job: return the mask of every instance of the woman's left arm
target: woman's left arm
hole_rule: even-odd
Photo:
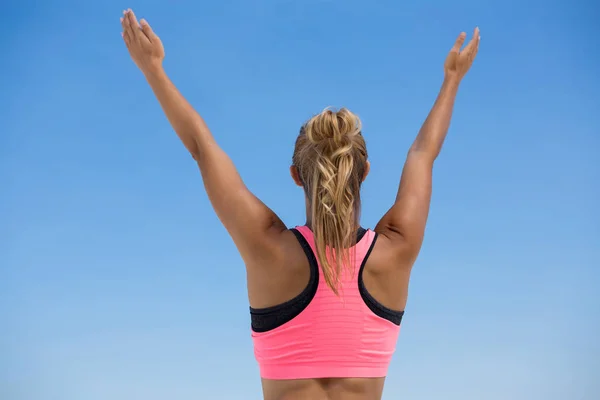
[[[256,258],[263,258],[266,248],[273,245],[272,237],[279,234],[287,228],[276,214],[248,190],[229,156],[219,146],[202,118],[185,99],[168,77],[162,66],[164,51],[161,41],[145,20],[141,20],[141,27],[132,10],[127,10],[122,19],[123,37],[133,60],[143,73],[152,89],[173,128],[183,143],[196,161],[200,169],[207,194],[219,218],[233,239],[245,261],[250,264]]]

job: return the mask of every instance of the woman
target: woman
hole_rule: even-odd
[[[380,399],[388,366],[394,351],[406,302],[410,271],[422,244],[431,195],[432,167],[440,151],[449,126],[454,100],[461,80],[471,66],[479,46],[479,30],[475,30],[474,37],[462,51],[466,35],[461,33],[445,62],[445,79],[435,104],[408,153],[395,203],[372,231],[359,226],[361,184],[368,175],[370,167],[359,119],[347,109],[323,111],[304,124],[296,141],[290,172],[295,183],[305,190],[307,220],[305,225],[290,229],[265,205],[246,188],[230,159],[217,144],[205,123],[173,85],[162,68],[164,52],[160,39],[143,19],[140,26],[133,12],[127,9],[122,19],[123,37],[132,58],[147,79],[172,126],[199,166],[207,193],[218,216],[233,239],[246,265],[254,347],[261,374],[264,396],[266,400],[293,399]]]

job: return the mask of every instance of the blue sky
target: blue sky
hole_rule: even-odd
[[[152,24],[166,46],[165,67],[176,84],[207,120],[217,138],[237,164],[248,186],[291,226],[303,223],[303,196],[288,175],[293,143],[301,122],[327,106],[347,106],[361,116],[373,166],[363,192],[363,226],[372,227],[393,201],[405,154],[433,102],[441,82],[443,60],[459,31],[481,26],[480,54],[460,91],[447,143],[436,165],[433,201],[425,244],[414,269],[408,308],[385,390],[384,399],[592,400],[600,395],[592,370],[600,370],[600,306],[597,292],[600,282],[600,123],[598,119],[600,81],[599,6],[590,0],[422,2],[303,0],[267,0],[86,2],[54,1],[44,5],[11,1],[2,3],[0,88],[0,398],[8,400],[261,399],[258,370],[253,357],[243,263],[208,203],[197,168],[175,136],[143,78],[129,58],[119,33],[120,10],[130,7]]]

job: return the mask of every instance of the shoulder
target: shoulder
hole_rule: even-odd
[[[282,224],[276,224],[265,232],[261,238],[255,238],[253,244],[242,256],[248,269],[269,269],[284,264],[292,259],[296,259],[298,250],[299,249],[297,236],[294,232],[294,228],[288,228]]]

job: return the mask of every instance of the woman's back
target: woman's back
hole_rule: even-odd
[[[327,286],[315,254],[314,235],[308,227],[303,226],[281,232],[282,259],[268,267],[270,279],[248,276],[255,355],[260,367],[266,399],[305,398],[336,398],[379,399],[398,335],[406,296],[407,280],[397,273],[395,286],[394,296],[382,296],[380,280],[391,278],[377,263],[387,264],[386,249],[387,238],[371,230],[359,229],[356,235],[356,242],[350,249],[350,264],[345,266],[337,295]]]

